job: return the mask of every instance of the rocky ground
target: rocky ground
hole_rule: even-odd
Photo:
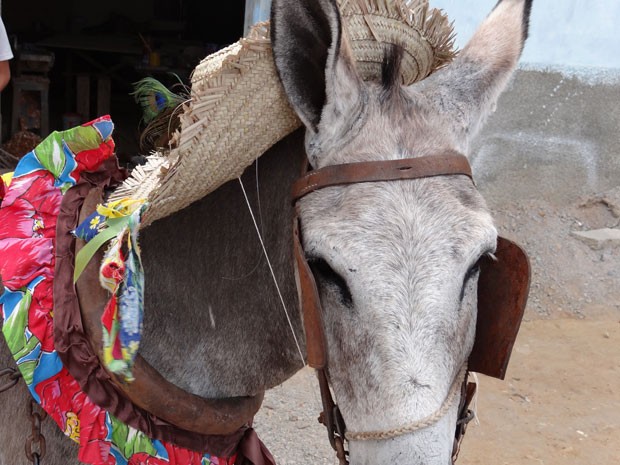
[[[607,202],[612,198],[612,192],[606,194],[592,194],[562,207],[559,212],[557,206],[547,200],[516,202],[493,211],[501,233],[523,245],[530,256],[532,267],[532,284],[527,319],[541,318],[569,317],[584,318],[613,317],[620,314],[620,241],[585,241],[576,236],[575,232],[596,231],[606,228],[618,228],[620,224],[620,196],[611,203]],[[620,195],[620,187],[613,192]]]

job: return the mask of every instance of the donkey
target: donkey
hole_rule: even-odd
[[[276,145],[242,176],[242,186],[246,186],[291,322],[289,326],[256,235],[239,182],[231,182],[190,207],[148,227],[141,236],[147,281],[146,318],[141,354],[169,380],[185,390],[205,398],[251,395],[281,383],[304,365],[293,336],[304,342],[293,271],[290,188],[307,156],[312,168],[355,162],[429,156],[448,150],[467,153],[468,145],[490,113],[515,68],[527,36],[531,0],[501,0],[454,62],[421,82],[405,87],[399,83],[400,50],[396,46],[386,54],[381,83],[363,82],[357,73],[335,0],[275,0],[272,12],[274,57],[289,100],[306,127],[305,136],[298,132]],[[481,257],[495,252],[497,233],[486,204],[469,179],[463,176],[444,176],[417,180],[381,182],[332,187],[313,192],[298,202],[304,249],[316,278],[324,313],[331,383],[348,428],[353,431],[388,430],[424,417],[439,409],[473,346],[476,319],[478,263]],[[426,429],[387,440],[349,442],[351,465],[384,463],[438,465],[450,464],[458,405],[457,401],[440,420]],[[0,396],[0,464],[22,463],[24,442],[30,433],[25,386],[20,386]],[[75,464],[76,446],[47,421],[42,430],[47,439],[46,464]],[[5,345],[1,344],[0,367],[14,364]]]

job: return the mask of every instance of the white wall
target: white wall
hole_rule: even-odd
[[[587,66],[620,68],[620,0],[534,0],[530,30],[530,37],[523,56],[522,62],[569,66]],[[432,6],[444,9],[455,23],[458,44],[461,48],[473,33],[478,25],[494,7],[498,0],[429,0]]]
[[[530,30],[530,36],[522,61],[526,63],[567,66],[579,66],[620,68],[620,0],[534,0]],[[462,47],[495,5],[498,0],[430,0],[431,6],[444,9],[455,23],[458,47]],[[257,21],[268,19],[271,0],[246,0],[246,26]]]

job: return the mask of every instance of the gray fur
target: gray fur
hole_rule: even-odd
[[[331,381],[349,429],[359,431],[394,428],[426,416],[438,408],[473,345],[476,312],[476,277],[463,281],[479,257],[495,247],[496,231],[483,199],[464,175],[439,178],[327,188],[310,194],[299,202],[305,250],[309,257],[323,260],[341,279],[333,279],[333,273],[316,273],[326,320]],[[186,210],[149,226],[141,241],[147,274],[146,326],[141,354],[173,382],[200,396],[248,395],[281,382],[302,367],[237,182],[232,182]],[[419,84],[387,94],[380,84],[363,84],[352,68],[346,37],[338,43],[325,39],[325,23],[334,37],[341,37],[333,0],[280,1],[274,2],[274,28],[284,32],[275,39],[276,60],[290,100],[308,127],[304,145],[314,167],[359,161],[422,156],[448,149],[466,152],[469,142],[490,112],[515,67],[523,45],[524,13],[529,11],[529,0],[502,0],[454,63]],[[296,134],[275,147],[257,163],[261,209],[256,196],[255,167],[247,171],[243,181],[252,198],[253,210],[261,214],[263,235],[298,336],[303,340],[293,275],[292,257],[290,187],[301,166],[303,151],[301,135]],[[351,442],[352,465],[386,463],[448,465],[456,416],[455,407],[438,424],[426,430],[389,441]],[[0,465],[20,463],[29,426],[23,412],[29,395],[23,386],[0,397],[0,420],[4,426],[0,441]],[[329,48],[318,52],[326,64],[325,72],[299,76],[282,70],[302,70],[294,65],[298,20],[304,28],[323,22],[323,32],[316,33]],[[75,464],[75,447],[48,423],[48,465]],[[303,95],[321,95],[321,91],[303,92],[302,85],[324,90],[324,100],[303,101]],[[3,342],[0,346],[0,363],[12,365]],[[293,43],[279,48],[278,37]],[[350,301],[341,297],[349,291]]]

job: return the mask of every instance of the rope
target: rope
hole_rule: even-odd
[[[302,365],[305,366],[305,359],[298,340],[294,330],[293,325],[279,286],[270,260],[259,228],[243,183],[240,177],[238,179],[247,205],[259,240],[265,257],[274,283],[279,297],[291,331],[293,337],[302,362]]]
[[[471,410],[474,412],[474,421],[477,426],[481,425],[478,412],[478,402],[480,391],[480,383],[478,375],[476,372],[470,372],[473,378],[473,382],[476,384],[477,388],[473,398]]]
[[[384,440],[407,434],[427,428],[437,423],[448,411],[452,407],[454,402],[461,390],[462,382],[466,375],[467,371],[466,363],[461,369],[454,381],[452,387],[440,408],[430,415],[422,419],[395,429],[384,431],[356,432],[346,432],[346,438],[350,441]]]

